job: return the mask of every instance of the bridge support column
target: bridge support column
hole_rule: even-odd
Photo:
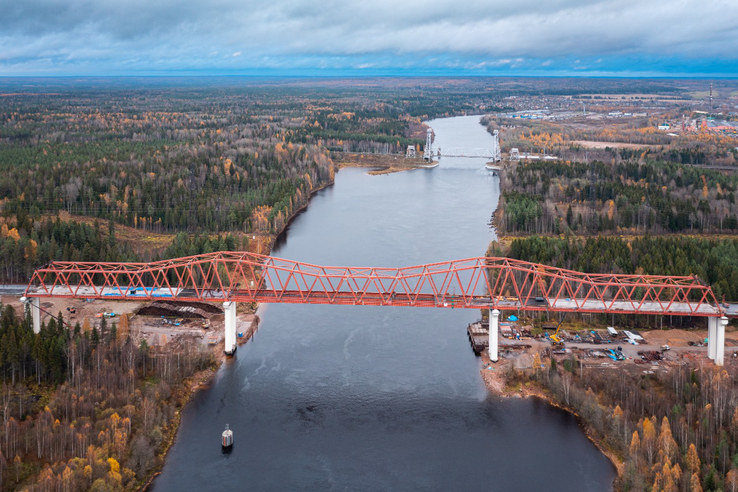
[[[724,366],[725,338],[725,329],[728,323],[728,318],[724,316],[720,318],[719,323],[717,323],[716,334],[717,334],[715,344],[715,357],[714,361],[717,366]]]
[[[234,354],[237,348],[236,339],[236,303],[228,301],[223,303],[223,307],[225,316],[225,341],[224,350],[225,354],[230,355]]]
[[[499,319],[500,311],[495,308],[491,308],[489,315],[489,357],[491,362],[498,362],[498,350],[499,342],[498,344],[499,330]]]
[[[713,360],[715,360],[715,356],[716,340],[717,332],[718,318],[712,317],[708,317],[708,357]]]
[[[40,302],[40,298],[36,297],[31,297],[29,301],[33,324],[33,332],[36,334],[40,333],[41,325],[41,317]]]

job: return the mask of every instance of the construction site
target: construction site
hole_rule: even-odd
[[[41,302],[40,307],[43,323],[47,323],[51,316],[57,317],[61,313],[62,318],[72,329],[78,322],[83,331],[88,331],[95,327],[99,328],[104,318],[108,328],[115,324],[119,337],[130,336],[138,346],[144,341],[150,347],[166,348],[171,345],[176,346],[186,341],[212,347],[216,354],[223,354],[224,332],[224,313],[219,305],[205,302],[160,300],[151,302],[129,301],[115,301],[103,299],[81,299],[47,298]],[[239,344],[245,343],[258,328],[258,318],[252,306],[243,304],[238,311],[236,320],[237,340]],[[3,305],[12,305],[17,312],[23,312],[24,306],[17,295],[3,295],[0,299]]]
[[[582,367],[607,369],[627,367],[631,370],[648,374],[687,362],[711,362],[708,356],[708,329],[620,330],[611,326],[604,329],[575,328],[564,329],[561,324],[549,323],[535,325],[525,322],[521,322],[513,315],[514,321],[499,322],[499,367],[511,366],[516,369],[534,369],[534,355],[538,354],[539,360],[554,359],[561,361],[575,358]],[[488,357],[489,325],[485,319],[467,325],[467,332],[472,350],[483,358],[486,367],[492,368]],[[738,332],[725,332],[725,365],[738,365]]]

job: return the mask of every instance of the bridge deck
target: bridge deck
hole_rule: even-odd
[[[85,298],[116,300],[138,300],[147,301],[164,299],[184,301],[196,300],[218,302],[232,301],[241,302],[319,304],[416,307],[478,309],[490,306],[492,302],[489,296],[458,296],[448,295],[441,297],[431,294],[420,294],[364,293],[360,295],[346,291],[318,292],[259,290],[241,290],[225,292],[217,289],[200,290],[176,288],[135,288],[123,289],[115,287],[98,288],[78,285],[66,286],[57,285],[46,291],[36,288],[29,289],[26,295],[30,297]],[[620,301],[543,298],[542,302],[530,299],[527,303],[519,301],[496,300],[495,305],[499,310],[514,311],[518,310],[552,312],[607,313],[702,316],[713,317],[723,315],[717,307],[709,304],[693,302]],[[725,313],[731,317],[738,317],[738,304]]]

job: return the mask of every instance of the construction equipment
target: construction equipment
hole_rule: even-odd
[[[549,337],[552,341],[553,346],[556,347],[563,347],[564,343],[562,339],[559,336],[559,332],[564,319],[562,315],[558,324],[557,324],[555,332]]]

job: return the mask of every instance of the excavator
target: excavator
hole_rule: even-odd
[[[552,342],[552,347],[555,349],[564,349],[564,341],[560,338],[558,334],[561,326],[564,320],[564,316],[562,315],[554,333],[554,334],[550,335],[549,337]]]

